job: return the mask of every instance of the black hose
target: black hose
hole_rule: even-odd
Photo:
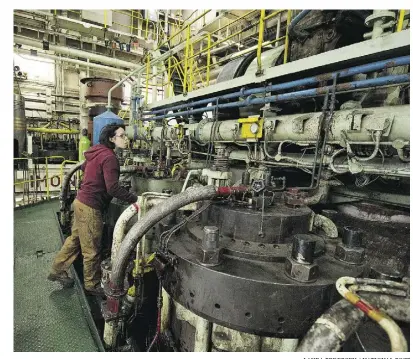
[[[84,162],[84,161],[79,163],[72,167],[68,173],[64,177],[63,181],[59,198],[60,200],[61,206],[61,210],[65,210],[65,204],[68,196],[70,181],[74,173],[80,169]]]

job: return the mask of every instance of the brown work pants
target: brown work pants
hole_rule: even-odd
[[[90,289],[94,288],[99,284],[101,277],[101,241],[103,226],[102,214],[99,210],[92,208],[75,199],[73,203],[74,211],[74,215],[72,227],[72,234],[65,241],[61,249],[57,255],[52,266],[52,270],[55,274],[67,271],[81,251],[83,255],[83,259],[84,285],[86,289]]]

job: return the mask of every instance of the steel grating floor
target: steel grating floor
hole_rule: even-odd
[[[92,335],[86,313],[88,309],[82,301],[83,292],[78,285],[69,289],[62,289],[61,285],[55,282],[51,282],[46,279],[55,255],[61,246],[61,238],[60,229],[54,213],[59,209],[58,201],[52,201],[17,210],[14,211],[14,352],[35,352],[39,351],[48,352],[82,352],[99,351],[99,345]]]

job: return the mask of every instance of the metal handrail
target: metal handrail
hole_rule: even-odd
[[[64,164],[69,163],[78,163],[78,161],[74,161],[66,160],[65,157],[61,156],[48,156],[46,157],[26,157],[16,158],[12,159],[15,161],[24,160],[34,160],[45,159],[45,178],[41,179],[36,178],[32,180],[27,180],[15,182],[13,184],[14,187],[18,185],[23,185],[23,184],[35,182],[35,183],[45,181],[46,189],[46,195],[47,199],[50,199],[50,191],[49,180],[55,176],[49,178],[49,160],[52,159],[63,159],[63,161],[60,168],[60,180],[62,184],[63,172],[63,170]]]
[[[405,10],[400,10],[399,12],[399,16],[397,26],[396,32],[398,32],[402,31],[403,25],[405,14]]]

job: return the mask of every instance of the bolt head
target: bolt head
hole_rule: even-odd
[[[319,268],[318,264],[314,263],[310,264],[304,264],[296,262],[293,258],[287,257],[285,263],[285,274],[292,279],[301,282],[305,282],[307,283],[316,281],[318,277],[319,272]]]
[[[351,248],[347,247],[342,244],[338,244],[336,247],[335,253],[334,257],[339,260],[345,262],[349,264],[359,265],[363,262],[365,255],[365,249],[363,248]]]

